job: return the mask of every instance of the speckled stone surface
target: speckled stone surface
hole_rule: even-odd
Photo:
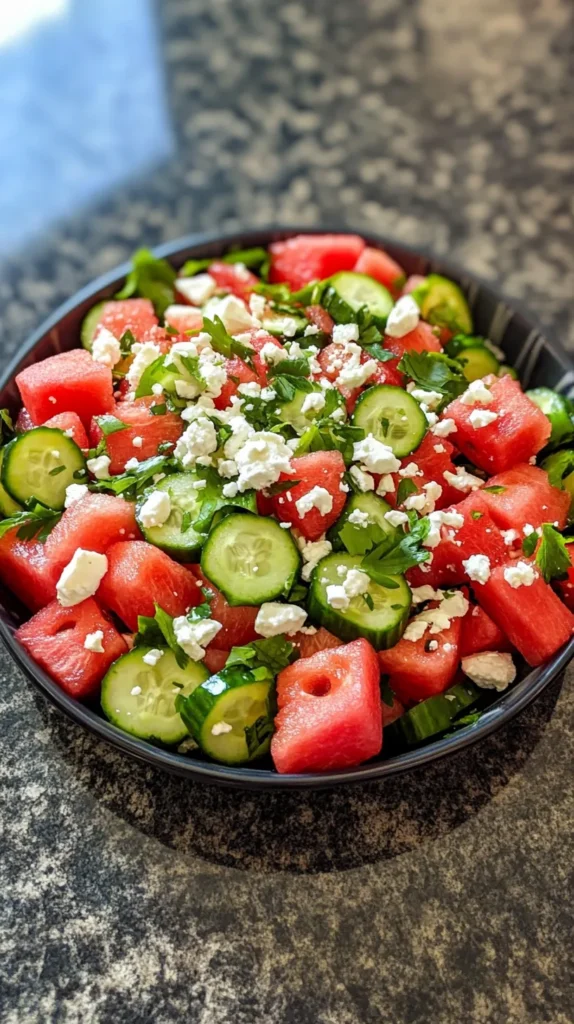
[[[513,723],[475,749],[432,768],[381,784],[315,794],[261,795],[196,786],[141,767],[103,745],[51,710],[4,655],[0,655],[0,1019],[7,1024],[400,1024],[572,1024],[574,1015],[572,966],[574,817],[574,674],[555,684]],[[60,301],[144,242],[154,244],[189,232],[279,221],[312,224],[327,220],[371,228],[452,255],[524,302],[573,346],[574,13],[569,0],[432,0],[281,3],[274,0],[168,0],[157,7],[157,60],[166,85],[165,109],[174,149],[154,167],[129,176],[89,209],[77,209],[0,265],[0,345],[4,360]],[[104,49],[93,95],[110,102]],[[106,137],[94,132],[89,158],[102,159]],[[27,131],[42,112],[29,105]]]

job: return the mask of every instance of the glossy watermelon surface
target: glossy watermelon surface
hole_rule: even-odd
[[[51,601],[55,596],[56,575],[52,564],[47,556],[44,544],[34,540],[25,540],[18,538],[18,528],[14,528],[0,537],[0,578],[5,586],[14,592],[19,599],[32,611],[36,611]]]
[[[428,632],[419,639],[414,641],[403,638],[392,648],[386,651],[380,651],[378,655],[382,672],[388,675],[390,688],[402,704],[411,705],[442,692],[452,684],[460,662],[460,642],[462,623],[461,618],[453,618],[449,628],[431,636]],[[433,639],[438,646],[434,649],[430,649]]]
[[[77,349],[50,357],[25,369],[18,374],[16,380],[22,400],[34,424],[39,425],[60,412],[75,412],[85,427],[89,426],[92,417],[112,410],[114,405],[111,370],[100,363],[95,362],[86,350]]]
[[[106,436],[106,451],[111,460],[109,468],[110,475],[123,474],[127,462],[135,457],[140,462],[158,454],[158,448],[160,444],[168,443],[175,444],[183,432],[183,422],[179,416],[167,410],[156,416],[151,410],[158,401],[152,396],[129,401],[118,402],[113,409],[112,415],[126,425],[126,430],[118,430]],[[96,448],[103,436],[103,431],[94,418],[90,426],[90,444]]]
[[[330,452],[318,452],[292,459],[292,475],[282,474],[280,480],[286,483],[293,482],[293,486],[272,498],[273,509],[279,520],[292,523],[307,540],[316,540],[329,529],[338,518],[345,504],[346,493],[342,488],[345,465],[340,452]],[[302,514],[297,508],[297,501],[309,493],[315,487],[319,487],[328,493],[331,503],[329,511],[323,513],[316,507]]]
[[[78,548],[103,554],[115,543],[122,540],[134,540],[141,535],[135,519],[133,503],[111,495],[90,493],[69,507],[49,535],[44,546],[46,556],[58,576],[71,559]]]
[[[327,235],[306,235],[296,236],[285,241],[273,243],[270,247],[271,259],[270,282],[287,282],[294,291],[314,280],[321,280],[341,271],[353,270],[365,246],[364,241],[357,235]]]
[[[201,603],[203,599],[202,592],[191,572],[171,559],[167,554],[144,541],[114,543],[107,551],[108,570],[100,585],[97,596],[102,605],[116,614],[133,631],[137,630],[138,615],[154,617],[156,604],[173,617],[184,615],[188,609]]]

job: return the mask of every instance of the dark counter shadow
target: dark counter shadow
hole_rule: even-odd
[[[410,773],[375,782],[322,791],[257,792],[232,790],[191,782],[135,762],[54,711],[38,693],[34,696],[56,747],[81,784],[100,805],[137,830],[180,853],[244,871],[310,873],[350,870],[383,859],[390,859],[444,836],[481,811],[527,762],[551,718],[563,683],[560,678],[520,715],[497,732],[465,751]]]

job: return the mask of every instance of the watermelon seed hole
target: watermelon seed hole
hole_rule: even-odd
[[[69,631],[73,630],[76,626],[76,622],[72,622],[68,621],[59,626],[56,631],[56,635]]]
[[[328,695],[331,689],[331,680],[326,676],[318,677],[310,681],[306,686],[306,692],[315,697],[320,697]]]

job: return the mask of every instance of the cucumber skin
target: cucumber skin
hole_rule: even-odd
[[[196,563],[200,557],[202,548],[207,536],[196,533],[192,525],[186,533],[191,537],[197,538],[197,543],[192,545],[172,543],[168,541],[162,541],[160,537],[156,537],[154,531],[159,531],[163,527],[144,527],[139,518],[140,511],[152,490],[156,489],[165,491],[172,496],[168,486],[160,486],[170,482],[169,476],[166,481],[161,481],[158,485],[147,490],[141,495],[136,503],[136,521],[145,540],[168,554],[175,560],[181,563]],[[172,474],[176,477],[181,474]]]
[[[264,679],[254,679],[251,671],[234,665],[231,669],[224,669],[201,684],[188,697],[179,699],[177,705],[182,720],[204,753],[211,757],[209,741],[207,744],[204,735],[204,727],[212,712],[217,706],[219,699],[233,690],[265,682]],[[271,739],[271,735],[267,743],[260,746],[254,755],[238,761],[234,759],[226,761],[220,756],[216,759],[223,763],[234,764],[247,763],[260,757],[268,752]],[[273,676],[269,672],[269,713],[272,718],[272,692]]]
[[[405,713],[387,728],[393,739],[401,740],[411,746],[424,742],[449,728],[458,714],[472,706],[480,697],[480,691],[470,680],[450,688],[444,693],[429,698]],[[425,730],[422,726],[425,722],[429,724],[432,731]],[[454,695],[457,700],[447,700]]]
[[[345,642],[351,642],[359,638],[367,639],[377,651],[390,649],[396,645],[404,632],[409,618],[410,606],[408,606],[395,626],[384,630],[375,630],[362,627],[356,623],[343,620],[342,614],[333,609],[332,611],[328,610],[321,599],[317,594],[312,584],[308,594],[307,605],[310,621],[317,622],[334,635]]]
[[[71,444],[77,452],[79,457],[77,468],[72,472],[77,472],[81,469],[86,469],[86,461],[80,449],[71,438],[66,437],[63,431],[56,428],[40,426],[18,435],[4,447],[2,462],[0,470],[0,482],[13,501],[23,504],[33,497],[50,508],[59,511],[64,509],[65,495],[65,487],[60,502],[55,504],[38,497],[34,494],[25,496],[15,493],[14,484],[10,488],[9,476],[11,475],[10,464],[18,445],[22,447],[30,441],[31,435],[40,430],[65,439],[67,449]],[[61,485],[63,483],[62,476],[66,479],[65,474],[61,474],[54,478]],[[75,482],[73,476],[68,479],[68,484]]]
[[[223,594],[227,601],[232,607],[243,606],[250,606],[257,607],[266,602],[274,600],[289,593],[300,570],[302,562],[301,556],[293,539],[288,532],[283,530],[276,524],[278,532],[277,538],[281,537],[283,545],[291,544],[290,551],[293,555],[293,568],[284,581],[280,590],[268,591],[262,596],[250,598],[244,594],[238,597],[229,588],[227,583],[228,575],[215,579],[210,572],[209,564],[211,548],[216,543],[218,531],[225,527],[229,529],[229,521],[234,517],[233,513],[213,528],[202,550],[201,561],[201,569],[204,574]],[[259,518],[267,522],[275,522],[268,517],[257,517],[253,516],[250,518]],[[238,513],[234,515],[248,515],[248,513]]]
[[[403,458],[410,454],[418,448],[428,431],[428,422],[418,403],[404,389],[391,385],[374,385],[361,393],[358,398],[352,416],[352,424],[361,427],[366,430],[366,424],[361,422],[361,410],[368,406],[373,400],[375,391],[381,396],[383,392],[399,392],[406,397],[407,404],[411,406],[412,414],[418,421],[420,431],[416,435],[416,439],[412,446],[408,444],[398,444],[392,445],[390,441],[384,438],[379,438],[382,442],[390,446],[397,458]]]
[[[341,531],[347,522],[352,512],[356,509],[367,511],[364,505],[370,504],[373,499],[382,506],[385,506],[384,511],[391,511],[393,507],[382,498],[370,492],[363,494],[352,494],[339,518],[327,532],[326,537],[331,542],[333,551],[345,551],[345,547],[339,537]],[[400,531],[387,524],[387,531],[389,542],[389,549],[392,547],[396,540],[400,539]],[[386,528],[381,526],[381,530]]]
[[[80,329],[80,334],[82,346],[87,350],[91,352],[93,344],[93,340],[96,328],[104,308],[112,300],[103,300],[92,307],[85,316]]]

